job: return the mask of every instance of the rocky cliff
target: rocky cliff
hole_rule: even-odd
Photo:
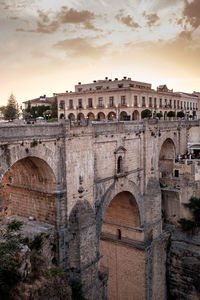
[[[167,262],[167,274],[168,296],[169,300],[200,300],[200,233],[192,234],[182,232],[182,231],[174,226],[167,226],[167,229],[170,233],[168,245]]]

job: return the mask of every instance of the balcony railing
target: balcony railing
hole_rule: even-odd
[[[98,103],[97,108],[104,108],[104,104],[99,104]]]
[[[73,110],[75,108],[73,106],[69,106],[68,109],[69,110]]]
[[[112,104],[109,103],[108,107],[111,108],[116,108],[116,105],[114,103]]]
[[[86,108],[88,109],[92,109],[93,107],[93,105],[87,105]]]
[[[79,105],[75,107],[77,108],[75,109],[81,110],[79,109],[83,109],[83,105]]]
[[[127,107],[127,104],[125,103],[119,103],[118,107]]]

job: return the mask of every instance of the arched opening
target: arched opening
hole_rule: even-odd
[[[49,224],[56,225],[56,197],[55,193],[56,189],[56,180],[53,172],[49,165],[43,160],[36,157],[28,157],[18,161],[11,166],[4,175],[1,181],[0,198],[1,196],[1,216],[5,218],[14,215],[22,216],[27,218],[32,217],[35,221],[44,222]]]
[[[167,120],[167,111],[165,111],[164,114],[164,120]]]
[[[126,120],[127,116],[127,112],[123,111],[120,113],[120,121]]]
[[[108,300],[123,299],[145,299],[145,252],[135,246],[141,242],[140,220],[138,206],[135,197],[129,192],[125,191],[119,193],[113,198],[108,207],[104,217],[100,243],[100,253],[102,254],[102,258],[100,262],[100,268],[103,270],[108,272],[108,287],[107,292]]]
[[[105,119],[105,114],[103,112],[99,112],[97,115],[97,119],[101,120]]]
[[[116,119],[116,115],[115,112],[109,112],[108,116],[108,120],[111,120]]]
[[[132,115],[132,120],[139,120],[139,112],[136,110],[135,110]]]
[[[68,116],[68,119],[72,121],[75,121],[75,115],[72,113],[71,112]]]
[[[117,171],[118,175],[120,173],[122,173],[122,156],[119,156],[117,160]]]
[[[167,139],[166,139],[162,145],[159,156],[159,168],[161,177],[168,177],[172,175],[173,171],[173,166],[176,154],[174,142],[169,138]]]
[[[62,112],[60,115],[60,119],[64,119],[64,114]]]
[[[85,119],[84,114],[83,113],[79,113],[77,117],[77,120],[80,121]]]
[[[91,111],[90,113],[88,113],[87,117],[89,118],[87,119],[94,120],[95,118],[95,117],[93,113]]]

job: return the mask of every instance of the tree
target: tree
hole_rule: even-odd
[[[58,114],[57,103],[57,99],[55,98],[56,99],[52,102],[51,107],[51,117],[53,118],[57,118]]]
[[[184,118],[185,115],[183,111],[179,111],[178,113],[177,111],[177,117],[180,118]]]
[[[0,231],[0,241],[1,239],[0,246],[0,299],[9,299],[9,294],[13,286],[19,281],[20,277],[18,271],[19,262],[18,259],[18,254],[23,246],[24,239],[20,232],[22,225],[20,221],[13,220],[8,224],[6,229]]]
[[[157,112],[156,117],[160,118],[159,119],[163,117],[163,116],[162,112],[158,113]]]
[[[43,112],[43,115],[47,120],[51,118],[52,114],[52,111],[51,110],[47,110]]]
[[[167,113],[167,117],[172,118],[170,117],[175,117],[175,112],[174,111],[170,111]]]
[[[183,218],[179,220],[179,222],[181,226],[184,231],[193,230],[196,228],[200,227],[200,198],[195,197],[191,197],[189,201],[189,203],[184,203],[184,206],[190,209],[191,209],[193,217],[193,221],[189,220]]]
[[[152,116],[152,112],[148,109],[146,109],[142,111],[141,115],[142,119],[145,118],[150,118]]]
[[[7,106],[6,107],[4,111],[4,119],[7,120],[12,121],[17,118],[18,118],[18,104],[16,100],[16,99],[13,94],[11,94],[8,100]]]

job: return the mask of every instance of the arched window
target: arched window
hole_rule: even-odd
[[[121,240],[121,230],[119,229],[117,229],[117,234],[118,240]]]
[[[119,156],[117,162],[117,173],[121,173],[122,171],[122,156]]]

